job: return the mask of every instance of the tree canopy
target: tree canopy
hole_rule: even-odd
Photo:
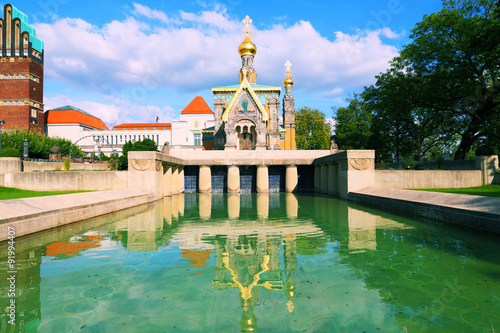
[[[382,154],[397,157],[404,156],[418,160],[435,148],[450,150],[456,148],[455,159],[465,159],[470,151],[481,144],[500,145],[500,81],[500,3],[489,0],[448,0],[443,2],[444,8],[439,12],[424,16],[423,20],[416,25],[411,34],[412,42],[404,47],[399,56],[394,58],[389,69],[376,77],[376,84],[366,88],[362,94],[349,101],[349,107],[337,110],[337,115],[341,120],[348,112],[359,115],[354,125],[338,124],[336,137],[340,146],[349,126],[355,127],[365,123],[370,115],[370,137],[367,148],[381,149]],[[351,137],[346,145],[365,146]],[[354,128],[355,133],[360,128]]]
[[[344,150],[351,149],[365,149],[369,147],[370,133],[371,133],[370,128],[372,121],[372,112],[362,100],[358,94],[355,94],[353,98],[349,98],[345,100],[349,103],[347,107],[333,108],[336,127],[336,130],[333,138],[339,148]]]
[[[51,152],[51,148],[55,146],[60,148],[59,154],[64,155],[69,155],[73,143],[69,140],[56,137],[49,137],[34,131],[29,131],[26,129],[21,130],[17,129],[10,129],[8,130],[3,130],[1,134],[2,138],[2,148],[13,148],[17,150],[22,157],[24,149],[24,139],[28,139],[28,147],[29,157],[32,158],[48,159]],[[79,147],[75,146],[72,152],[72,156],[83,156],[83,152]]]
[[[312,109],[307,107],[302,107],[295,113],[296,133],[296,145],[297,149],[306,150],[329,149],[331,133],[331,125],[326,120],[326,115],[322,112],[316,109]]]

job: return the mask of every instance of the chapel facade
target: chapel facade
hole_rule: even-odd
[[[282,122],[280,122],[280,102],[281,86],[257,84],[257,74],[253,66],[257,48],[251,39],[253,38],[250,26],[252,20],[247,16],[243,21],[245,28],[243,34],[244,41],[237,47],[243,64],[239,72],[239,84],[212,88],[215,97],[214,106],[215,119],[214,138],[214,149],[223,150],[266,150],[295,149],[295,107],[292,92],[293,81],[291,77],[291,63],[287,60],[284,84],[285,90],[282,107]]]

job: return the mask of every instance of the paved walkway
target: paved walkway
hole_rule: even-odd
[[[359,191],[350,193],[349,199],[360,203],[403,212],[425,217],[431,218],[493,232],[500,233],[500,198],[444,193],[408,190],[388,189],[368,187]]]
[[[0,201],[0,241],[7,239],[9,227],[15,229],[15,236],[17,237],[35,232],[86,219],[154,201],[152,194],[126,189],[128,190],[116,190],[69,194],[43,197],[7,200]]]

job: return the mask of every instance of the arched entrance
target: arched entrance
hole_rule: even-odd
[[[254,150],[255,148],[256,136],[255,127],[253,124],[247,123],[239,123],[236,129],[238,141],[238,149],[241,150]]]
[[[248,133],[241,133],[240,136],[239,140],[240,150],[252,150],[252,134]]]

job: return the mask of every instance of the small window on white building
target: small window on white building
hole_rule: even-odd
[[[194,145],[197,146],[201,146],[201,134],[199,133],[194,133]]]

